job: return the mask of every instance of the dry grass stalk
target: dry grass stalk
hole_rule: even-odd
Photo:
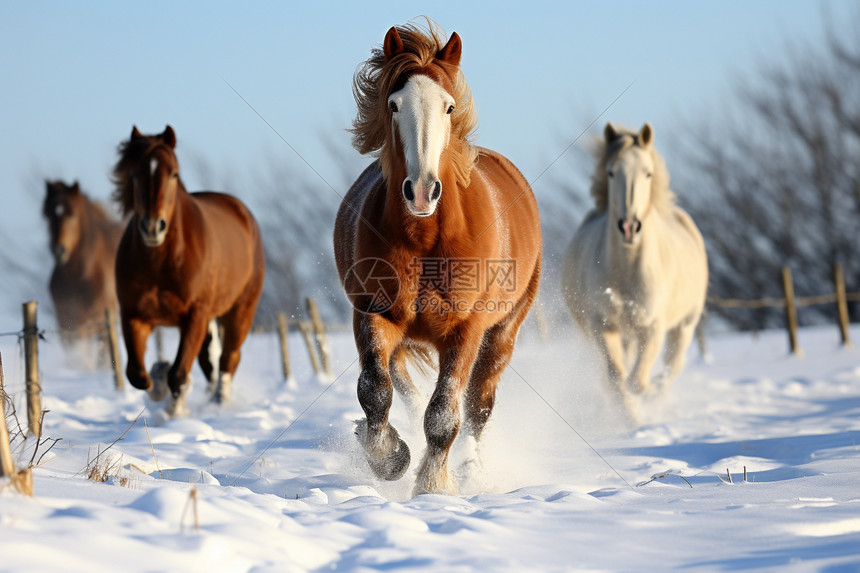
[[[100,457],[103,452],[100,452],[88,465],[87,479],[99,483],[104,483],[111,481],[123,487],[127,487],[133,489],[138,489],[140,480],[129,471],[123,468],[121,455],[113,459]]]
[[[184,530],[185,519],[190,505],[191,506],[194,522],[194,531],[200,531],[198,507],[198,493],[196,488],[192,487],[189,493],[189,497],[180,520],[180,529]]]
[[[14,490],[24,495],[30,496],[34,496],[34,491],[32,469],[30,466],[25,469],[18,471],[10,477],[10,485]]]
[[[147,421],[144,417],[144,423],[145,429],[149,443],[151,447],[152,452],[156,467],[156,468],[159,473],[159,477],[162,478],[162,473],[160,469],[156,454],[155,453],[154,446],[149,433],[148,428]]]

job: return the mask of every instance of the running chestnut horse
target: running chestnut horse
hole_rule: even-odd
[[[169,125],[160,135],[144,136],[134,127],[130,139],[119,147],[120,159],[114,170],[116,189],[114,197],[131,218],[120,243],[116,265],[116,278],[122,326],[128,356],[127,377],[134,387],[148,391],[154,401],[163,400],[169,388],[171,399],[166,412],[170,415],[185,415],[185,398],[190,385],[190,372],[196,355],[216,401],[229,400],[230,385],[240,359],[240,348],[250,329],[263,284],[265,269],[263,248],[258,225],[249,210],[234,196],[211,192],[188,193],[179,176],[179,165],[174,151],[176,139],[173,129]],[[180,332],[180,340],[175,361],[164,376],[149,375],[144,366],[144,354],[148,337],[156,325],[177,326]],[[222,350],[218,364],[210,352],[217,345],[218,325],[223,333]]]
[[[114,277],[114,265],[123,225],[109,216],[101,205],[91,200],[81,190],[78,182],[68,185],[60,181],[47,181],[42,213],[48,222],[50,237],[50,247],[55,259],[55,266],[50,279],[50,291],[54,303],[61,339],[66,346],[83,338],[93,337],[102,332],[105,321],[105,309],[117,312],[117,301]]]
[[[439,373],[434,392],[423,416],[427,448],[418,469],[413,495],[430,492],[454,494],[458,490],[448,468],[449,451],[461,427],[461,408],[464,404],[466,429],[476,445],[493,409],[497,385],[513,351],[517,333],[536,296],[540,276],[541,236],[537,203],[526,180],[511,162],[497,153],[471,145],[468,138],[477,123],[471,95],[460,68],[461,40],[455,32],[448,41],[431,22],[427,33],[411,25],[389,29],[381,49],[376,49],[356,74],[353,89],[359,111],[353,123],[353,144],[361,153],[378,152],[378,158],[360,175],[342,202],[335,222],[334,245],[339,275],[353,307],[353,329],[361,366],[357,396],[367,418],[359,422],[356,432],[372,471],[381,479],[398,480],[410,465],[409,448],[388,420],[394,388],[411,405],[417,404],[417,392],[405,367],[405,360],[438,351]]]

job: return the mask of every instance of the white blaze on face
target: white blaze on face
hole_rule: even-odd
[[[447,147],[450,135],[454,98],[436,82],[424,75],[415,75],[408,80],[403,88],[391,95],[388,100],[393,119],[393,125],[402,142],[407,174],[401,188],[410,212],[418,216],[429,216],[433,214],[442,190],[438,175],[440,158],[443,150]]]
[[[153,158],[150,161],[150,175],[154,176],[156,171],[158,167],[158,163],[157,159]]]
[[[648,151],[638,147],[633,147],[624,152],[614,164],[609,167],[609,182],[610,204],[611,211],[618,220],[618,229],[624,236],[627,242],[637,243],[640,237],[638,233],[649,210],[651,198],[651,182],[654,169],[653,159]]]

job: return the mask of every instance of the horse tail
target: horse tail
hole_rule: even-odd
[[[430,347],[424,345],[407,342],[403,345],[403,350],[406,360],[410,362],[422,376],[428,376],[434,373],[438,367],[437,361],[434,356]]]

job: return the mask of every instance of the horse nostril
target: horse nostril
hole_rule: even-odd
[[[142,218],[139,224],[140,229],[142,233],[147,234],[148,232],[149,222],[148,218]]]
[[[636,219],[634,221],[634,233],[636,233],[640,232],[641,228],[642,225],[640,220]]]
[[[406,200],[412,202],[415,198],[412,183],[408,178],[404,183],[403,188],[403,193]]]
[[[624,219],[619,219],[617,225],[620,232],[625,233],[624,224]]]
[[[166,229],[167,225],[166,220],[162,219],[159,219],[158,224],[158,231],[163,233]]]
[[[430,199],[434,201],[438,199],[441,194],[441,182],[436,180],[433,192],[431,194]]]

